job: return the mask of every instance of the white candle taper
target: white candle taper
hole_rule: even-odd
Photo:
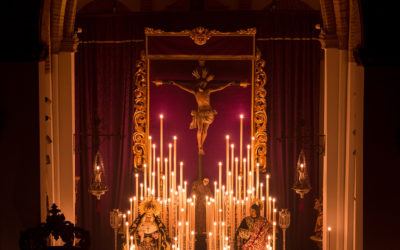
[[[168,162],[169,160],[168,170],[165,174],[167,175],[168,181],[167,190],[169,191],[171,189],[172,185],[171,173],[172,171],[172,145],[173,144],[169,143],[169,157]]]
[[[133,212],[133,198],[132,197],[129,199],[130,203],[130,208],[129,212],[131,216],[129,222],[130,226],[132,222]]]
[[[228,183],[229,185],[228,177],[229,179],[228,175],[229,169],[229,135],[227,135],[226,138],[226,167],[225,165],[226,171],[226,181],[227,189],[229,188]]]
[[[219,190],[221,190],[222,180],[222,162],[220,162],[218,163],[219,169]]]
[[[164,117],[162,113],[160,116],[160,159],[163,159],[163,119]],[[163,163],[161,160],[160,165],[160,169],[162,173],[163,166]],[[158,176],[158,180],[160,180],[160,176]]]
[[[176,167],[177,163],[177,138],[175,135],[173,138],[173,151],[174,149],[173,156],[174,154],[173,159],[174,160],[173,165],[174,169],[173,170],[174,173],[178,173],[176,171],[177,165]]]
[[[136,172],[135,177],[135,186],[136,198],[138,195],[139,190],[138,187],[138,178],[139,176]]]
[[[160,169],[161,161],[159,157],[157,157],[157,175],[156,177],[157,181],[156,186],[157,184],[156,189],[157,193],[156,194],[159,198],[160,196]],[[161,148],[160,149],[161,151]]]
[[[255,169],[255,162],[254,147],[255,137],[252,137],[251,140],[251,166],[253,174],[254,172],[255,171],[259,171],[257,167],[257,169]],[[256,194],[260,193],[259,192],[258,189],[258,185],[257,183],[256,190]]]
[[[151,181],[151,185],[149,185],[150,189],[153,190],[155,186],[153,175],[153,172],[155,172],[156,166],[156,146],[157,145],[153,144],[153,160],[152,167],[153,168],[149,169],[149,174],[150,174],[149,178]],[[150,196],[151,194],[151,192],[146,195]]]
[[[242,166],[242,156],[243,158],[242,154],[243,148],[242,150],[243,146],[243,117],[244,117],[242,113],[240,116],[240,147],[239,158],[240,170],[241,174],[243,169]]]
[[[183,187],[182,184],[183,186],[183,163],[181,160],[180,165],[180,186]]]
[[[127,222],[124,223],[125,227],[125,231],[126,235],[125,234],[126,242],[126,246],[128,250],[129,248],[129,223]]]
[[[143,183],[140,183],[140,197],[143,197]]]
[[[237,179],[237,176],[235,176],[234,158],[234,144],[231,144],[231,174],[232,172],[231,179],[231,190],[235,190],[235,183],[234,181],[236,177]]]
[[[269,204],[270,206],[269,201],[270,201],[269,190],[269,181],[270,177],[268,173],[266,176],[266,197],[268,205],[266,211],[268,218],[269,219],[270,219],[269,217],[270,213],[270,209]]]

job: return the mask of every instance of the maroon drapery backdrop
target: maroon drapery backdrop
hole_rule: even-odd
[[[232,31],[252,27],[257,27],[257,38],[286,37],[318,37],[314,25],[320,22],[319,12],[296,12],[224,13],[177,13],[106,15],[78,15],[77,24],[83,31],[80,37],[82,41],[121,40],[132,40],[121,43],[106,44],[86,43],[80,44],[76,58],[76,160],[77,174],[81,179],[78,185],[77,212],[78,224],[91,232],[92,240],[92,250],[111,249],[113,245],[113,234],[109,224],[109,212],[114,208],[128,209],[128,197],[133,191],[132,152],[132,92],[134,85],[135,62],[144,44],[135,40],[144,38],[144,27],[151,27],[163,29],[167,31],[177,31],[201,26],[222,31]],[[287,249],[316,249],[313,242],[308,237],[312,235],[316,216],[313,206],[313,200],[318,197],[318,152],[312,147],[318,144],[319,79],[320,62],[320,47],[317,40],[258,40],[257,44],[266,62],[265,70],[268,76],[267,88],[268,94],[268,168],[272,176],[270,192],[278,198],[278,208],[289,208],[292,214],[291,225],[287,234]],[[102,153],[105,165],[106,182],[110,189],[99,201],[88,193],[93,158],[97,149]],[[312,190],[302,201],[292,189],[298,155],[301,149],[305,150],[310,172]],[[211,173],[209,168],[205,173]],[[216,94],[213,101],[218,99]]]
[[[129,204],[128,197],[133,193],[132,146],[132,108],[135,65],[140,48],[133,43],[126,43],[122,44],[80,44],[76,58],[76,175],[81,178],[78,184],[77,207],[77,223],[90,230],[92,241],[91,249],[113,249],[113,232],[109,223],[109,212],[115,208],[127,208]],[[105,170],[105,182],[110,190],[98,200],[88,192],[91,178],[93,160],[95,153],[99,150],[103,158]],[[102,25],[95,22],[86,24],[86,28],[90,30],[90,34],[96,37],[106,34],[114,38],[114,28],[117,23]]]

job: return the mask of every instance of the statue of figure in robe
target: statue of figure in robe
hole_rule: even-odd
[[[227,83],[223,83],[213,82],[218,87],[209,87],[208,83],[214,79],[214,75],[209,73],[204,60],[199,60],[199,66],[194,70],[193,70],[192,74],[196,79],[194,89],[193,86],[193,81],[179,81],[181,82],[173,81],[152,81],[158,86],[165,84],[171,84],[178,87],[183,90],[193,94],[196,100],[199,109],[191,111],[192,121],[190,125],[190,129],[194,129],[197,128],[197,133],[198,151],[200,155],[204,154],[203,144],[207,136],[207,132],[209,127],[214,120],[214,118],[217,113],[217,111],[213,109],[210,103],[210,95],[215,92],[220,91],[230,86],[237,85],[244,87],[246,87],[248,83],[241,83],[236,81],[232,81]]]
[[[235,243],[234,250],[262,250],[266,249],[267,239],[268,235],[271,231],[271,226],[265,218],[260,216],[260,211],[262,204],[261,202],[255,202],[250,208],[250,216],[245,217],[242,221],[239,227],[236,232],[235,237]]]

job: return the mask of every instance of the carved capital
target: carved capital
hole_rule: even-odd
[[[334,34],[326,33],[324,29],[322,27],[320,30],[319,39],[321,46],[322,49],[331,48],[338,48],[339,44],[338,38],[336,34]]]
[[[62,41],[61,42],[60,51],[65,52],[73,52],[73,53],[77,52],[77,50],[79,43],[79,39],[77,35],[77,33],[73,33],[75,34],[71,37],[64,37]]]

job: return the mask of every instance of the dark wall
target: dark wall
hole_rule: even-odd
[[[400,70],[400,55],[397,41],[391,38],[398,24],[398,10],[389,4],[377,4],[371,1],[361,0],[362,5],[364,24],[365,43],[361,54],[365,69],[364,119],[364,246],[365,250],[382,248],[387,249],[398,249],[400,230],[399,226],[400,222],[398,195],[400,159],[400,100],[399,96],[400,90],[399,74]]]
[[[0,25],[2,32],[0,39],[0,198],[0,249],[9,250],[19,249],[18,245],[19,235],[22,230],[36,226],[40,223],[40,181],[39,148],[38,65],[37,59],[40,54],[39,31],[38,33],[40,1],[5,1],[1,8]]]
[[[1,216],[0,231],[0,249],[18,249],[18,241],[20,231],[36,226],[40,223],[40,181],[39,148],[38,81],[38,63],[34,62],[21,62],[19,63],[0,63],[1,72],[0,95],[0,165],[1,170],[0,179],[0,195],[1,199],[0,212]]]
[[[399,225],[400,221],[400,206],[398,201],[398,197],[400,157],[400,100],[399,95],[400,91],[398,78],[399,67],[366,66],[365,71],[365,80],[364,145],[364,250],[376,249],[384,243],[385,246],[398,246],[398,236],[400,233]]]

